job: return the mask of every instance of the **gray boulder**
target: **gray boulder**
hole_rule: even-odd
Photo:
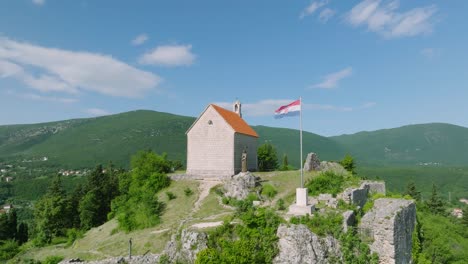
[[[332,262],[336,263],[340,263],[342,259],[339,242],[334,238],[330,236],[323,238],[318,237],[317,235],[313,233],[304,225],[292,225],[288,226],[282,223],[277,230],[277,235],[279,238],[278,244],[279,248],[279,254],[274,258],[273,263],[279,264],[292,263],[290,264],[309,263],[314,263],[323,264]]]
[[[343,231],[346,233],[348,230],[350,226],[355,226],[356,222],[356,218],[354,212],[355,211],[349,210],[347,211],[346,211],[342,214],[343,218]]]
[[[226,192],[223,194],[227,197],[231,197],[240,200],[245,199],[252,190],[254,188],[258,185],[258,178],[249,172],[243,173],[242,172],[233,176],[229,179],[225,181],[224,188]]]
[[[336,174],[343,175],[347,175],[349,172],[340,164],[336,162],[322,161],[320,164],[320,170],[324,172],[330,171]]]
[[[307,156],[304,166],[304,171],[319,171],[320,169],[320,161],[316,153],[309,153]]]
[[[380,258],[380,263],[402,264],[411,263],[412,243],[412,234],[415,226],[416,216],[416,210],[414,201],[410,200],[387,198],[382,198],[375,200],[373,209],[363,216],[359,228],[362,239],[372,241],[370,248],[372,252],[376,252]]]
[[[194,263],[197,253],[203,249],[207,248],[207,243],[208,239],[207,234],[203,232],[199,232],[191,230],[184,229],[181,234],[180,241],[177,241],[177,236],[173,235],[168,243],[165,248],[164,253],[168,256],[171,263],[178,262],[176,261],[187,263]]]

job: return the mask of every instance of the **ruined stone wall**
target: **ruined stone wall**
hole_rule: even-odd
[[[411,263],[412,243],[412,234],[414,229],[416,218],[416,210],[414,201],[410,200],[389,198],[382,198],[375,200],[373,209],[365,214],[362,219],[359,228],[362,235],[367,236],[363,239],[372,241],[370,248],[372,252],[376,252],[380,258],[380,263],[385,264],[402,264]]]

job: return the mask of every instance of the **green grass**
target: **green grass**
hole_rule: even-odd
[[[144,254],[148,251],[152,253],[158,253],[162,251],[172,235],[177,229],[182,219],[186,218],[192,209],[194,204],[198,197],[198,184],[196,181],[184,180],[182,181],[174,181],[171,186],[165,189],[159,194],[159,198],[167,204],[166,210],[161,217],[161,224],[151,228],[127,233],[118,230],[118,224],[115,219],[88,231],[83,238],[76,240],[72,246],[68,247],[63,244],[56,245],[40,248],[33,248],[20,255],[22,259],[31,259],[44,260],[47,256],[54,255],[64,256],[66,258],[79,258],[85,260],[94,260],[117,256],[128,255],[128,241],[132,237],[133,250],[133,254],[138,255]],[[164,191],[169,191],[177,195],[176,199],[168,201]],[[191,188],[195,193],[188,197],[184,195],[184,189]]]

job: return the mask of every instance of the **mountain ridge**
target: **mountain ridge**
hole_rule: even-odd
[[[66,167],[89,167],[110,161],[126,167],[130,156],[140,149],[151,149],[159,153],[166,152],[170,158],[185,162],[186,144],[186,131],[196,119],[195,117],[183,116],[170,113],[141,109],[117,114],[90,118],[82,118],[33,124],[0,125],[0,158],[7,159],[15,157],[30,157],[47,156],[51,162]],[[468,150],[468,128],[446,123],[426,123],[409,125],[372,131],[363,131],[351,134],[327,137],[303,130],[303,140],[304,158],[308,152],[317,152],[320,158],[327,160],[339,160],[346,154],[351,154],[363,164],[386,164],[415,165],[427,163],[437,165],[461,165],[468,164],[467,156]],[[259,144],[270,142],[277,148],[278,160],[282,159],[283,155],[287,155],[291,165],[299,164],[299,134],[297,129],[280,128],[258,125],[252,126],[259,135]]]

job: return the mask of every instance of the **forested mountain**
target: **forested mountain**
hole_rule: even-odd
[[[14,159],[33,160],[47,157],[49,163],[65,168],[75,168],[90,167],[111,161],[120,166],[128,167],[129,157],[140,149],[151,149],[159,153],[166,152],[171,159],[185,162],[186,148],[186,131],[196,118],[152,111],[139,110],[118,114],[94,118],[70,120],[40,124],[0,126],[0,158],[4,160]],[[309,152],[317,152],[322,160],[339,160],[347,153],[354,156],[359,163],[374,165],[438,165],[461,166],[468,164],[468,128],[447,124],[436,123],[432,124],[412,125],[397,128],[330,137],[325,137],[304,131],[303,140],[304,156]],[[298,167],[299,161],[299,134],[298,130],[260,126],[253,126],[259,135],[259,144],[269,142],[276,147],[279,159],[286,153],[292,166]]]

